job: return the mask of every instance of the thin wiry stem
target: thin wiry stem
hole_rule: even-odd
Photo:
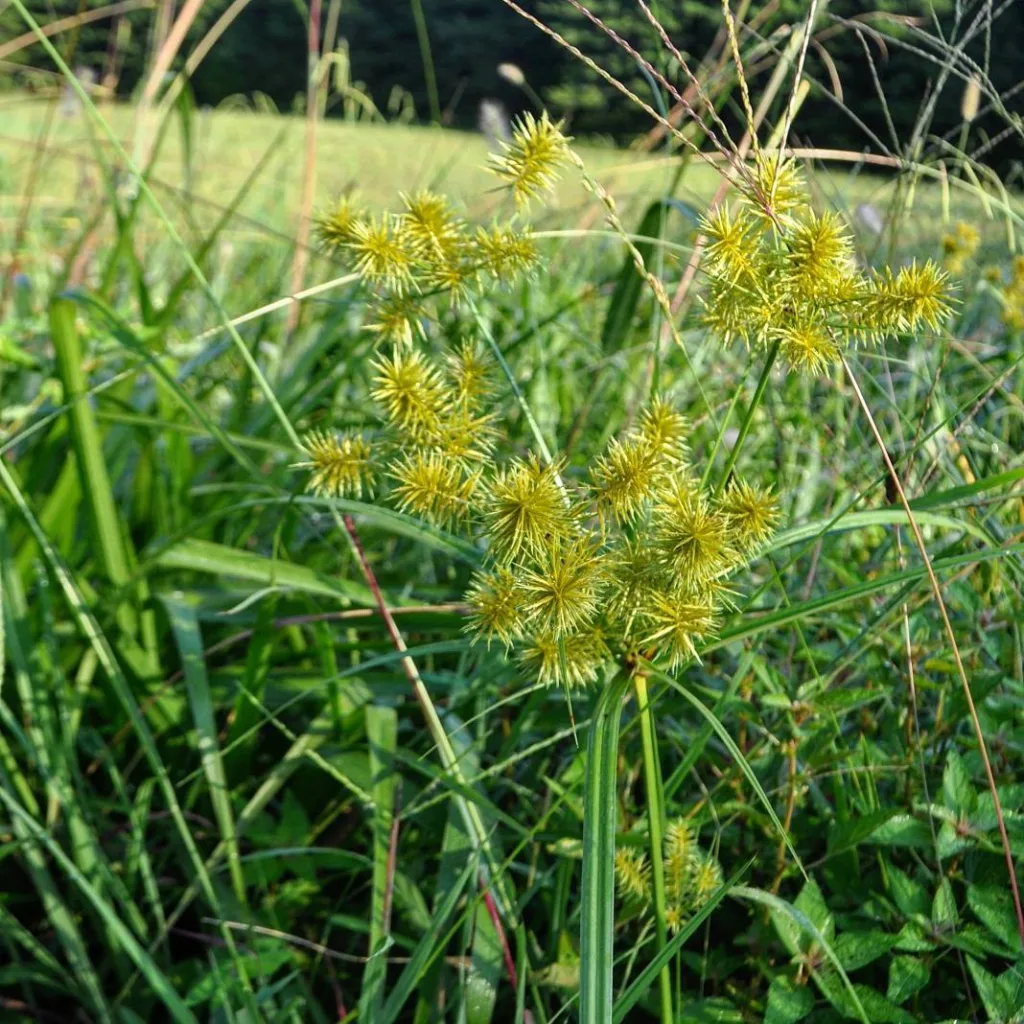
[[[404,639],[384,598],[372,568],[369,563],[353,518],[347,513],[340,517],[336,510],[334,514],[351,544],[353,553],[373,596],[394,646],[403,655],[401,664],[424,715],[428,729],[440,755],[442,765],[461,789],[468,785],[457,756],[413,659],[408,655]],[[455,794],[455,799],[474,845],[485,860],[490,885],[496,890],[502,905],[502,911],[510,920],[514,920],[514,908],[500,884],[498,868],[490,854],[487,833],[477,807],[460,794]]]
[[[700,150],[684,133],[612,75],[558,33],[535,16],[527,12],[513,0],[501,0],[510,8],[564,48],[591,70],[641,109],[676,138],[683,145],[699,157],[706,160],[709,156]]]
[[[843,355],[842,363],[862,411],[865,416],[907,517],[915,543],[922,557],[930,586],[941,616],[972,723],[992,799],[1009,876],[1009,881],[1021,942],[1024,947],[1024,915],[1015,870],[1014,857],[1007,832],[1001,803],[983,731],[939,582],[935,574],[921,533],[898,475],[894,467],[870,409],[848,362]]]

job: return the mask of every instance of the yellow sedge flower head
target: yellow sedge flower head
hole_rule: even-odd
[[[525,460],[514,460],[509,467],[498,472],[488,486],[483,513],[489,539],[496,558],[510,562],[524,555],[534,557],[542,555],[555,545],[568,540],[574,531],[574,524],[558,482],[558,467],[542,465],[533,454]]]
[[[395,481],[394,496],[400,510],[414,514],[437,526],[447,527],[469,516],[478,480],[478,474],[466,474],[458,463],[435,451],[419,451],[402,457],[392,464],[390,474]]]
[[[567,160],[569,139],[561,132],[561,122],[552,122],[546,111],[538,118],[528,111],[514,122],[511,142],[502,143],[502,152],[491,157],[490,168],[494,174],[507,184],[512,193],[517,209],[523,207],[532,199],[551,190],[557,180],[560,167]]]
[[[523,636],[522,595],[512,572],[505,567],[499,566],[491,572],[479,572],[475,574],[466,598],[472,613],[466,629],[489,646],[497,638],[507,649]]]
[[[320,431],[312,431],[302,440],[310,461],[301,464],[312,470],[308,488],[321,497],[336,498],[343,497],[362,498],[364,490],[370,492],[373,475],[371,463],[372,448],[363,435],[352,433],[341,435]]]
[[[736,544],[744,553],[748,553],[766,542],[774,532],[778,517],[778,502],[769,490],[756,487],[739,480],[730,482],[718,505],[726,517]]]

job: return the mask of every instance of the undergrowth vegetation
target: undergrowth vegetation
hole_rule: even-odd
[[[858,156],[796,146],[805,58],[826,3],[780,38],[771,76],[752,94],[742,68],[766,43],[726,5],[715,50],[699,65],[673,48],[641,58],[659,102],[636,99],[667,137],[664,189],[615,198],[552,114],[526,115],[490,159],[490,189],[476,205],[410,178],[386,211],[346,193],[305,211],[311,246],[239,232],[237,211],[266,168],[262,162],[214,220],[153,190],[153,172],[176,124],[187,139],[196,115],[185,101],[166,109],[138,168],[84,92],[79,96],[97,154],[94,202],[33,209],[47,144],[41,133],[14,219],[0,225],[9,260],[0,269],[0,1019],[95,1021],[621,1022],[1019,1022],[1024,1020],[1024,922],[1016,879],[1024,862],[1024,259],[1017,250],[1024,209],[967,151],[978,100],[1000,109],[974,50],[996,23],[985,4],[966,4],[936,74],[966,83],[960,148],[928,148],[928,103],[912,139],[883,153],[890,176],[869,186],[837,169]],[[567,180],[591,197],[579,214],[546,205]]]

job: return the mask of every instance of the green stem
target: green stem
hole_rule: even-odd
[[[431,118],[435,125],[440,125],[442,120],[437,83],[427,27],[421,0],[411,0],[411,4],[421,56],[431,112]]]
[[[666,917],[667,903],[663,856],[664,812],[662,782],[655,735],[654,718],[648,697],[646,677],[638,673],[633,680],[637,700],[643,753],[645,786],[647,805],[653,900],[655,916],[657,951],[661,951],[667,943],[667,926]],[[669,963],[666,963],[659,973],[661,1024],[673,1024],[672,989]]]
[[[737,438],[729,454],[724,472],[715,491],[717,497],[727,484],[731,476],[743,444],[752,426],[754,414],[760,403],[767,386],[773,365],[778,354],[780,342],[776,339],[769,351],[753,396],[742,421]]]

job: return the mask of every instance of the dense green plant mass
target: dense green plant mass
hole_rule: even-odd
[[[156,211],[100,121],[40,122],[33,145],[0,143],[0,161],[33,187],[0,200],[0,1020],[197,1023],[629,1024],[1022,1024],[1024,961],[1013,879],[1024,869],[1024,263],[1018,251],[1024,209],[963,150],[934,161],[932,136],[892,178],[870,180],[825,157],[775,158],[780,134],[768,123],[743,157],[719,134],[728,179],[712,207],[708,167],[666,160],[663,186],[634,195],[631,156],[606,176],[583,164],[554,113],[529,116],[494,154],[487,207],[455,204],[419,161],[429,133],[399,127],[346,133],[369,148],[392,130],[405,190],[387,212],[362,209],[356,195],[320,208],[302,284],[296,284],[294,238],[262,229],[235,196],[221,220],[163,186],[179,126],[184,182],[228,180],[223,116],[180,105],[153,135]],[[96,130],[79,188],[69,197],[52,176],[68,134]],[[546,209],[551,183],[580,177],[588,205]],[[728,119],[731,92],[700,73]],[[1017,9],[960,3],[961,17]],[[272,4],[275,25],[300,17],[297,8]],[[760,44],[740,17],[743,52]]]

